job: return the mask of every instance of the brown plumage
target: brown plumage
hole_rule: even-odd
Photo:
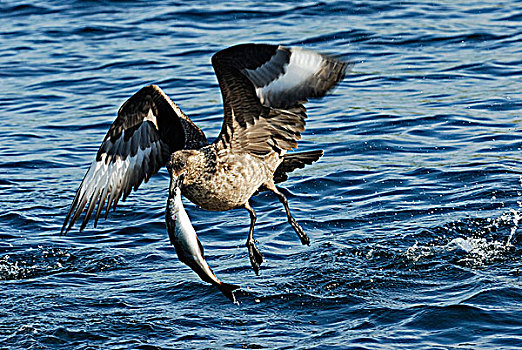
[[[260,190],[272,191],[283,204],[289,221],[303,244],[309,244],[309,239],[290,213],[286,198],[275,185],[286,180],[289,172],[312,163],[321,157],[323,151],[312,151],[300,153],[286,153],[295,148],[305,128],[306,110],[303,105],[310,98],[322,97],[343,78],[347,67],[345,62],[307,50],[262,44],[243,44],[224,49],[213,56],[212,61],[223,97],[224,119],[220,134],[210,145],[204,134],[159,87],[152,85],[144,87],[123,104],[115,121],[104,139],[95,159],[80,185],[62,228],[62,233],[66,233],[79,218],[82,211],[86,211],[81,228],[85,227],[91,216],[95,212],[95,226],[103,208],[115,208],[119,199],[124,198],[166,164],[173,181],[183,173],[182,194],[197,205],[208,210],[223,211],[238,208],[245,208],[250,214],[250,229],[246,244],[253,269],[258,273],[263,257],[255,245],[253,235],[256,215],[248,200]]]
[[[219,52],[213,56],[212,61],[222,93],[224,106],[224,120],[220,134],[212,144],[197,150],[181,150],[172,154],[167,165],[172,178],[185,174],[181,192],[191,201],[204,209],[220,211],[244,207],[250,213],[251,223],[246,244],[253,269],[258,274],[260,265],[264,260],[252,236],[257,215],[248,200],[260,190],[269,190],[275,194],[284,206],[288,220],[303,244],[309,244],[309,238],[290,213],[286,198],[275,186],[276,181],[284,181],[288,172],[317,160],[323,152],[290,155],[285,163],[286,152],[296,147],[305,126],[306,113],[302,103],[309,98],[322,96],[345,76],[346,63],[311,52],[261,45],[240,45]],[[300,55],[303,70],[308,69],[312,74],[301,73],[298,66],[290,66],[299,63],[298,59],[292,60],[292,55]],[[294,75],[293,80],[283,82],[285,74]],[[278,92],[278,80],[281,85]]]

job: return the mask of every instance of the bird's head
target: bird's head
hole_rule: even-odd
[[[182,189],[183,181],[185,177],[187,162],[189,156],[188,152],[184,151],[179,151],[173,153],[170,157],[166,165],[171,179],[170,185],[170,189],[169,193],[170,197],[173,197],[177,188]]]

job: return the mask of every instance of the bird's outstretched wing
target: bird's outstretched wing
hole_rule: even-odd
[[[348,63],[308,50],[263,44],[241,44],[217,52],[211,59],[222,92],[224,108],[224,120],[221,132],[216,141],[218,145],[259,155],[263,155],[275,150],[287,150],[295,148],[305,125],[306,111],[302,104],[309,98],[322,97],[340,81],[344,78]]]
[[[141,89],[125,102],[119,109],[117,118],[111,126],[100,147],[96,156],[78,189],[61,230],[62,234],[67,232],[74,224],[86,208],[86,212],[80,230],[84,228],[92,215],[97,204],[95,215],[95,227],[104,206],[106,207],[106,217],[110,208],[115,208],[120,198],[126,199],[132,189],[136,190],[143,181],[147,182],[149,178],[165,165],[170,154],[176,150],[183,149],[185,145],[185,135],[181,120],[182,112],[158,86],[150,85]]]

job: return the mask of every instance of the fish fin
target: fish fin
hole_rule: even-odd
[[[233,293],[235,290],[240,289],[240,286],[232,284],[221,282],[220,284],[216,284],[216,287],[230,300],[235,304],[239,304],[236,299],[234,294]]]

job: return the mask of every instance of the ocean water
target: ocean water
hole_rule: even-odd
[[[0,1],[0,348],[5,349],[415,349],[522,349],[522,104],[522,5],[516,1],[254,1]],[[186,208],[206,250],[207,261],[222,281],[241,285],[236,306],[182,264],[169,244],[164,222],[168,177],[164,168],[94,228],[92,223],[81,233],[77,226],[65,238],[58,234],[74,194],[121,104],[145,84],[156,83],[213,139],[222,127],[221,94],[209,60],[220,49],[243,42],[263,42],[299,46],[331,54],[354,63],[352,70],[332,94],[307,104],[309,119],[299,150],[324,149],[322,160],[295,172],[283,186],[294,215],[313,241],[310,246],[301,246],[276,197],[265,192],[251,201],[258,214],[256,237],[267,261],[257,277],[251,269],[245,245],[249,222],[247,211],[207,212],[185,201]]]

